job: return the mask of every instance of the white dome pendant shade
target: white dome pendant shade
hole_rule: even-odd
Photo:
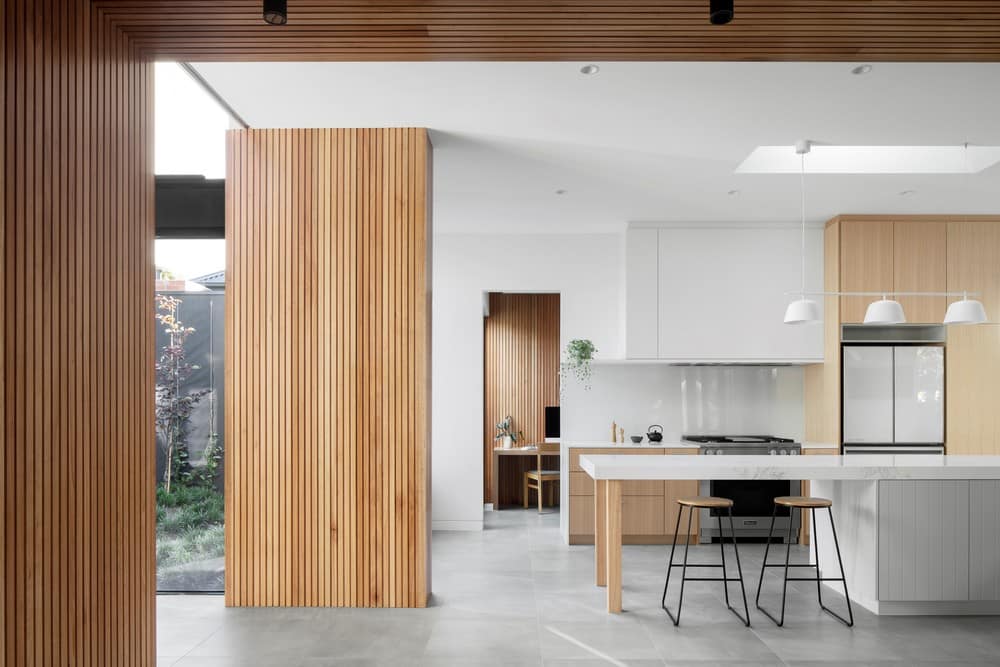
[[[785,312],[784,323],[789,324],[800,324],[817,322],[821,320],[821,313],[819,305],[816,301],[810,299],[802,298],[789,304]]]
[[[902,306],[898,301],[886,299],[884,296],[881,300],[872,302],[867,308],[863,324],[891,325],[898,324],[904,324],[906,320]]]
[[[949,325],[980,324],[987,322],[987,316],[983,305],[979,300],[968,299],[966,295],[963,299],[952,303],[948,306],[943,323]]]
[[[805,154],[810,151],[811,145],[809,141],[803,140],[796,143],[795,149],[800,158],[800,187],[801,209],[801,292],[798,300],[794,301],[787,306],[784,319],[784,324],[804,324],[820,322],[822,318],[822,313],[819,305],[816,301],[806,298],[805,292],[806,288],[806,216],[805,193],[805,175],[804,164]]]

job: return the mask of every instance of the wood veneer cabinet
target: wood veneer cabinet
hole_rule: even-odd
[[[965,290],[977,291],[991,321],[1000,321],[1000,218],[993,220],[952,221],[947,224],[947,289],[956,291]]]
[[[947,290],[947,245],[948,224],[943,222],[923,221],[894,221],[893,226],[893,286],[896,291],[934,292]],[[898,297],[909,323],[939,323],[943,321],[947,305],[945,297]]]
[[[824,288],[828,291],[978,291],[989,318],[1000,319],[1000,216],[915,216],[843,215],[827,222],[824,238]],[[949,326],[946,347],[946,446],[948,453],[1000,454],[1000,417],[996,416],[995,397],[1000,394],[1000,324],[987,324],[970,327]],[[862,323],[866,306],[876,297],[841,297],[826,297],[824,331],[824,364],[806,368],[805,395],[805,425],[808,440],[840,443],[841,398],[840,393],[840,328],[843,323]],[[942,323],[948,299],[928,297],[899,297],[910,323]]]
[[[674,481],[632,481],[623,483],[623,541],[630,544],[664,544],[672,542],[677,518],[677,498],[698,494],[698,482],[689,480]],[[594,480],[578,466],[580,454],[599,455],[696,455],[698,450],[690,448],[648,448],[636,449],[623,447],[615,448],[571,448],[569,456],[569,540],[571,544],[593,544],[595,527],[594,498]],[[691,530],[691,539],[696,539],[698,531],[698,519],[696,514]]]
[[[894,224],[890,221],[851,220],[840,223],[840,282],[839,291],[892,291],[894,275],[893,258],[893,240]],[[869,297],[842,297],[841,302],[840,323],[863,323],[867,306],[873,299]]]
[[[949,328],[946,350],[946,446],[948,454],[1000,454],[1000,413],[997,409],[997,397],[1000,393],[1000,325],[985,324],[973,326],[954,326]]]

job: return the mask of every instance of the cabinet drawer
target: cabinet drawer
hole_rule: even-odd
[[[631,449],[623,447],[617,448],[602,448],[598,449],[584,448],[570,448],[570,457],[569,470],[572,472],[584,472],[579,463],[580,455],[662,455],[666,452],[664,448]]]
[[[595,484],[593,479],[586,472],[569,472],[570,477],[569,496],[593,496]]]
[[[631,480],[623,482],[622,487],[622,492],[624,496],[657,496],[662,497],[664,492],[664,481]]]
[[[664,508],[662,498],[657,496],[623,496],[622,531],[624,535],[664,535]]]
[[[593,496],[571,496],[569,503],[570,507],[569,530],[570,535],[575,536],[588,536],[593,537],[595,530],[595,509],[594,505],[595,501]]]

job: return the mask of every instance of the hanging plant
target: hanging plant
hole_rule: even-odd
[[[583,385],[586,390],[590,390],[591,366],[593,354],[598,350],[589,339],[573,339],[568,344],[565,350],[562,366],[562,374],[564,378],[571,374]]]

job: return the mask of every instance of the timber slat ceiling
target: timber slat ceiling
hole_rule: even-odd
[[[227,169],[226,470],[226,601],[235,606],[292,606],[423,607],[427,599],[427,502],[429,341],[427,235],[428,142],[425,129],[324,129],[320,130],[238,130],[229,133]]]
[[[747,60],[782,61],[995,61],[1000,59],[1000,3],[990,0],[796,0],[736,0],[736,20],[726,26],[711,26],[708,21],[708,0],[600,0],[554,1],[457,0],[345,2],[337,0],[289,1],[289,25],[277,27],[263,24],[260,0],[181,0],[99,0],[95,3],[110,23],[128,33],[140,48],[156,56],[192,60],[404,60],[670,60],[703,61]]]

